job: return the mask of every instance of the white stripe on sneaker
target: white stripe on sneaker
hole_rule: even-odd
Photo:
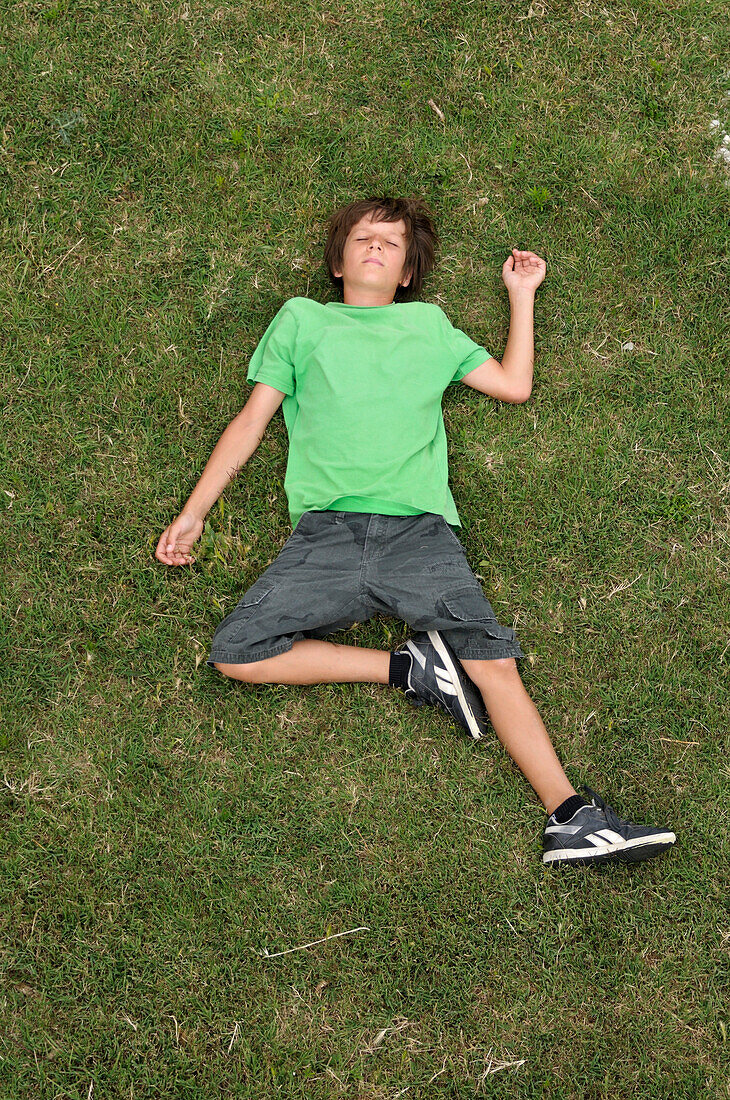
[[[574,835],[580,831],[583,827],[583,825],[579,825],[559,824],[557,823],[546,827],[545,832],[546,835],[560,834],[567,835]]]
[[[596,835],[602,838],[610,844],[620,844],[624,842],[624,838],[619,834],[608,828],[604,829],[598,830]]]
[[[438,674],[438,670],[434,670],[436,673],[436,679],[439,686],[444,693],[452,695],[458,695],[457,687],[449,680],[447,680]]]
[[[425,668],[426,662],[426,657],[412,641],[408,641],[405,648],[415,657],[421,668]]]
[[[451,672],[457,698],[462,709],[462,714],[467,725],[468,731],[473,739],[481,739],[482,734],[467,702],[461,686],[460,678],[444,645],[438,631],[427,631],[429,639],[441,658],[443,663]]]

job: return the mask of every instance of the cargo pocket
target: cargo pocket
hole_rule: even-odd
[[[220,625],[219,631],[226,627],[226,641],[235,643],[240,641],[248,623],[267,596],[276,588],[276,582],[271,579],[260,578],[244,595],[235,609]]]
[[[493,638],[513,641],[516,636],[514,630],[502,626],[497,622],[493,609],[479,586],[463,585],[452,589],[443,594],[441,599],[449,615],[459,623],[473,623],[483,627],[488,635]]]
[[[451,643],[459,656],[472,659],[486,659],[519,658],[524,656],[515,632],[512,628],[503,626],[496,620],[493,609],[478,584],[462,584],[451,588],[440,596],[440,604],[450,621],[446,629],[455,633]]]

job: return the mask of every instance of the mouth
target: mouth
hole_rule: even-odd
[[[364,263],[374,263],[378,265],[379,266],[384,266],[381,262],[375,259],[371,258],[364,260]]]

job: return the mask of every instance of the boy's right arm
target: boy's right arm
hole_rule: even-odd
[[[190,564],[193,560],[190,550],[201,534],[206,515],[226,487],[257,448],[272,417],[287,394],[263,383],[256,383],[249,399],[243,409],[225,430],[214,450],[191,496],[180,514],[163,533],[157,545],[155,556],[162,562],[169,565]]]

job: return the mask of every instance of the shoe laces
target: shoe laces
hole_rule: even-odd
[[[607,820],[609,827],[615,831],[621,833],[633,827],[631,822],[619,817],[615,810],[599,795],[586,785],[583,789],[591,799],[594,805],[603,812]]]

